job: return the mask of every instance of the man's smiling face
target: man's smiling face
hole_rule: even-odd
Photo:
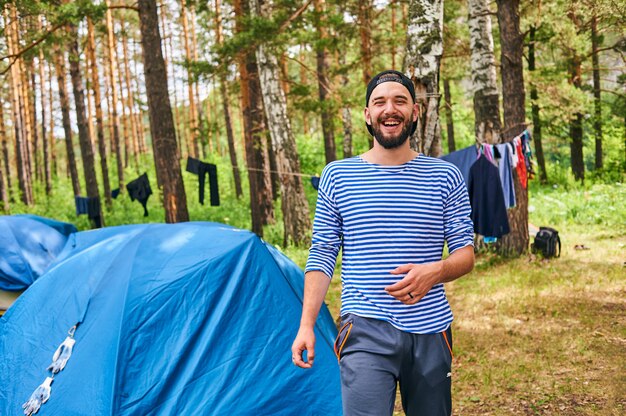
[[[386,149],[391,149],[396,148],[404,144],[410,135],[414,121],[417,119],[417,107],[413,102],[412,98],[409,92],[401,83],[390,81],[381,83],[373,90],[369,100],[368,105],[365,109],[365,119],[367,124],[371,125],[374,132],[374,136],[377,142]]]

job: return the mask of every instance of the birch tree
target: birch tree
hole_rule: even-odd
[[[291,127],[287,111],[287,104],[285,94],[280,82],[280,70],[277,58],[269,49],[263,41],[256,46],[256,56],[258,65],[263,101],[274,152],[275,152],[277,169],[280,181],[280,191],[282,199],[282,207],[284,227],[284,244],[287,245],[290,241],[297,245],[309,244],[308,231],[311,227],[309,215],[309,209],[300,174],[300,167],[295,139]],[[271,14],[268,0],[250,0],[250,8],[265,18],[269,18]]]
[[[439,156],[441,152],[441,131],[439,115],[439,70],[441,58],[443,51],[443,0],[410,0],[407,21],[407,43],[403,71],[414,83],[419,112],[416,133],[410,138],[411,148],[430,156]]]
[[[491,17],[487,0],[469,0],[469,17],[468,21],[470,37],[471,59],[471,71],[472,87],[474,91],[475,134],[477,143],[482,144],[487,143],[492,144],[501,143],[501,127],[499,109],[499,96],[497,84]]]

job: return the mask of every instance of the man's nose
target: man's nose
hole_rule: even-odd
[[[391,114],[396,112],[396,108],[392,100],[387,100],[385,103],[385,105],[383,111],[387,114]]]

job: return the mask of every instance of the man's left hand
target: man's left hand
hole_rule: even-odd
[[[418,303],[431,289],[435,284],[440,283],[443,270],[442,262],[432,262],[434,263],[420,264],[416,265],[411,263],[400,266],[390,272],[395,275],[402,274],[407,274],[404,278],[392,285],[385,288],[386,292],[400,301],[405,304],[410,305]]]

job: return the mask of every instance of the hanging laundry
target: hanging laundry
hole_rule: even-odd
[[[186,171],[198,175],[199,183],[199,201],[203,206],[204,202],[205,178],[208,173],[209,177],[210,199],[210,206],[219,206],[220,204],[217,171],[217,166],[214,164],[206,163],[188,156]]]
[[[130,182],[126,186],[126,188],[130,197],[132,201],[136,200],[140,202],[144,209],[144,217],[148,217],[147,203],[148,199],[152,192],[148,178],[146,172],[136,179]]]
[[[498,238],[510,232],[506,208],[498,168],[490,162],[484,157],[480,157],[472,166],[471,165],[468,186],[468,190],[472,209],[471,218],[474,224],[474,229],[475,233],[485,236]]]
[[[92,198],[76,196],[75,198],[76,214],[77,215],[87,214],[88,218],[94,221],[96,228],[102,228],[102,220],[100,216],[100,204],[99,197]]]
[[[466,148],[450,153],[447,155],[441,156],[441,159],[449,162],[455,165],[461,171],[467,187],[469,180],[469,175],[470,169],[477,159],[478,155],[477,147],[473,145]]]
[[[511,208],[515,206],[516,202],[512,170],[512,151],[509,143],[495,145],[494,148],[496,151],[496,159],[498,163],[498,168],[502,187],[505,201],[506,208]]]
[[[516,168],[517,173],[521,184],[524,189],[526,189],[528,180],[526,163],[520,137],[513,138],[513,143],[518,160]]]

